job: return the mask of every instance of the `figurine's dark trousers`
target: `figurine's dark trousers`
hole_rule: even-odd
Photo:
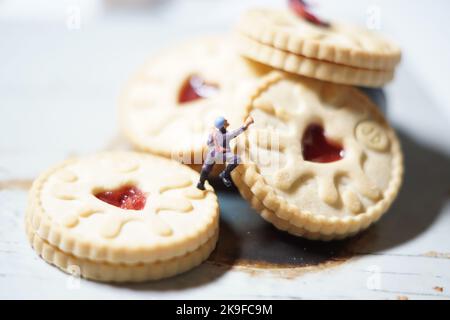
[[[231,172],[238,166],[241,161],[240,157],[236,155],[231,152],[220,153],[213,149],[208,152],[208,153],[202,168],[200,175],[200,182],[202,186],[207,179],[211,171],[216,163],[221,163],[219,164],[227,163],[225,170],[221,173],[227,180],[231,180]]]

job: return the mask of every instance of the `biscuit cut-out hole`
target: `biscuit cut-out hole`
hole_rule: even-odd
[[[211,83],[206,82],[201,76],[197,75],[192,75],[185,81],[180,90],[178,98],[178,102],[181,104],[193,101],[200,99],[209,98],[213,96],[217,93],[219,89],[218,85]]]
[[[311,23],[317,26],[324,27],[328,27],[331,25],[327,22],[322,20],[315,15],[309,10],[311,8],[304,1],[300,0],[289,0],[288,4],[289,4],[290,9],[298,16]]]
[[[307,128],[303,136],[302,141],[302,152],[304,160],[307,161],[321,163],[325,163],[334,162],[340,160],[345,156],[345,152],[342,146],[338,143],[329,139],[325,135],[324,130],[322,126],[317,124],[310,124]]]
[[[127,210],[140,210],[144,209],[146,202],[147,197],[140,189],[134,186],[127,185],[114,190],[108,190],[100,192],[94,194],[96,198],[111,205]]]

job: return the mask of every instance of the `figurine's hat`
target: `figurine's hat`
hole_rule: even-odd
[[[221,129],[224,125],[226,120],[223,116],[220,116],[216,118],[214,124],[217,129]]]

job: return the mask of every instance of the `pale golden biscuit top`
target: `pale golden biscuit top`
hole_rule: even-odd
[[[214,119],[218,116],[225,116],[232,127],[240,126],[243,119],[245,106],[250,92],[261,75],[266,73],[269,69],[240,57],[235,51],[232,42],[227,37],[217,36],[215,37],[205,37],[188,41],[184,44],[165,51],[152,58],[148,62],[128,84],[120,100],[120,122],[125,133],[138,148],[167,156],[184,153],[191,154],[200,154],[204,147],[209,133],[214,124]],[[207,83],[218,85],[218,92],[209,97],[181,104],[177,100],[183,84],[193,75],[201,76]]]
[[[154,156],[130,152],[111,152],[68,161],[45,174],[36,180],[30,194],[29,215],[38,235],[64,251],[79,257],[102,261],[130,263],[149,262],[168,259],[196,249],[211,237],[217,227],[218,213],[217,197],[210,186],[203,192],[194,187],[198,179],[198,173],[174,161]],[[128,185],[136,186],[147,196],[146,204],[143,210],[125,210],[102,201],[95,196],[98,192],[109,191]]]
[[[263,188],[253,187],[252,192],[265,201],[264,205],[276,212],[282,204],[286,211],[328,218],[352,218],[362,214],[382,209],[377,207],[379,202],[392,202],[400,185],[402,168],[400,146],[395,134],[373,104],[361,93],[352,87],[327,83],[310,79],[275,74],[271,81],[254,99],[249,108],[249,114],[256,120],[247,137],[248,152],[246,161],[250,172],[254,171],[255,177],[245,177],[253,183],[263,181]],[[318,124],[323,127],[327,138],[341,144],[344,150],[344,157],[338,161],[326,163],[320,163],[304,160],[302,152],[302,138],[306,129],[311,124]]]
[[[362,27],[339,22],[331,22],[329,27],[318,26],[299,17],[291,10],[259,9],[251,9],[243,15],[237,27],[239,31],[265,44],[303,56],[361,68],[380,70],[391,70],[399,63],[401,56],[401,52],[398,46],[381,35]]]

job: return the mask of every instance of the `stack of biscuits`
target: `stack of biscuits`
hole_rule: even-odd
[[[242,18],[237,26],[238,34],[237,44],[241,53],[250,59],[268,65],[272,67],[303,76],[336,83],[368,87],[380,87],[393,79],[395,66],[399,63],[401,55],[399,47],[375,33],[363,28],[339,22],[323,23],[317,24],[301,18],[293,11],[258,9],[248,11]]]
[[[232,172],[232,178],[240,193],[264,219],[279,229],[307,239],[330,240],[346,238],[366,229],[386,212],[397,195],[402,181],[403,163],[399,140],[379,109],[358,87],[380,87],[392,80],[401,55],[399,47],[380,35],[360,27],[333,21],[322,21],[311,13],[303,1],[295,0],[287,10],[252,9],[242,15],[233,34],[193,39],[151,57],[128,82],[118,102],[121,131],[139,152],[110,152],[69,160],[52,168],[36,179],[29,196],[26,219],[27,234],[35,250],[48,262],[67,272],[75,272],[86,278],[102,281],[139,281],[161,279],[189,270],[206,259],[215,247],[218,236],[219,211],[216,194],[207,182],[205,191],[197,189],[198,171],[204,163],[207,139],[218,116],[225,117],[233,129],[239,127],[248,116],[254,118],[254,124],[232,142],[241,162]],[[216,165],[216,175],[224,166]]]
[[[200,191],[194,186],[199,174],[194,170],[175,161],[147,154],[125,151],[99,153],[84,157],[70,159],[52,167],[35,180],[29,194],[25,223],[27,236],[34,249],[45,261],[77,277],[81,276],[93,280],[109,282],[136,282],[166,278],[191,269],[205,260],[214,249],[218,238],[219,209],[215,193],[209,184],[206,191]]]

